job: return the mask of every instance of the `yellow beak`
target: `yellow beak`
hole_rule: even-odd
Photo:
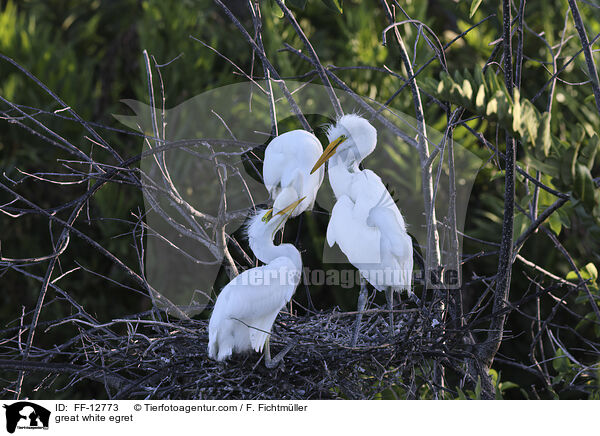
[[[306,197],[302,197],[302,198],[294,202],[285,208],[273,215],[273,208],[269,209],[267,213],[263,216],[262,220],[265,222],[269,222],[273,217],[280,215],[291,214],[293,211]]]
[[[328,145],[312,169],[310,174],[312,174],[334,155],[339,145],[344,142],[348,138],[344,135],[337,138]]]
[[[274,215],[284,215],[288,213],[289,211],[290,215],[293,211],[306,197],[302,197],[302,198],[294,202],[288,206],[277,213]]]

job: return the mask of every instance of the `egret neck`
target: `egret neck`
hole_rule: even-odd
[[[302,262],[300,253],[294,245],[287,243],[276,245],[273,242],[273,237],[278,228],[277,224],[269,225],[282,217],[274,217],[268,224],[250,227],[248,235],[250,247],[252,251],[261,262],[267,264],[280,257],[285,257],[289,259],[296,270],[300,271],[302,267]]]

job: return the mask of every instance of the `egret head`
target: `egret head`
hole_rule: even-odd
[[[274,208],[268,209],[259,209],[255,215],[251,218],[247,227],[247,233],[249,242],[252,248],[253,241],[262,241],[266,239],[272,240],[279,229],[283,227],[283,226],[294,210],[306,197],[303,197],[293,202],[283,209],[274,212]]]
[[[342,164],[349,168],[358,165],[364,158],[373,152],[376,146],[377,138],[377,131],[366,119],[354,114],[347,114],[338,119],[337,123],[329,127],[327,135],[330,142],[326,149],[313,168],[311,173],[315,171],[329,159],[332,158],[332,164]]]
[[[246,230],[247,237],[252,251],[256,253],[260,248],[266,244],[272,243],[275,234],[282,226],[285,221],[279,217],[273,217],[273,209],[258,209],[256,213],[250,219],[247,225]]]

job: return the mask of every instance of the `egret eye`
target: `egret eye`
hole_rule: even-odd
[[[268,223],[271,219],[273,216],[273,208],[272,208],[268,210],[266,214],[262,217],[262,221],[266,223]]]

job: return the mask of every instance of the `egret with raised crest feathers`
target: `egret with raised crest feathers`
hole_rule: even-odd
[[[358,115],[348,114],[339,118],[337,122],[328,129],[327,136],[330,142],[313,168],[316,172],[324,163],[328,161],[328,177],[337,201],[332,211],[327,230],[327,242],[331,247],[336,243],[352,264],[359,269],[361,276],[376,289],[385,292],[388,304],[391,335],[394,331],[393,300],[394,293],[405,289],[413,299],[412,289],[413,251],[411,239],[407,232],[403,217],[380,177],[370,170],[360,170],[359,165],[363,159],[373,152],[376,147],[377,135],[376,129],[366,120]],[[358,305],[359,315],[356,322],[351,344],[356,345],[361,319],[361,314],[366,303],[367,293],[366,288],[362,282]]]

